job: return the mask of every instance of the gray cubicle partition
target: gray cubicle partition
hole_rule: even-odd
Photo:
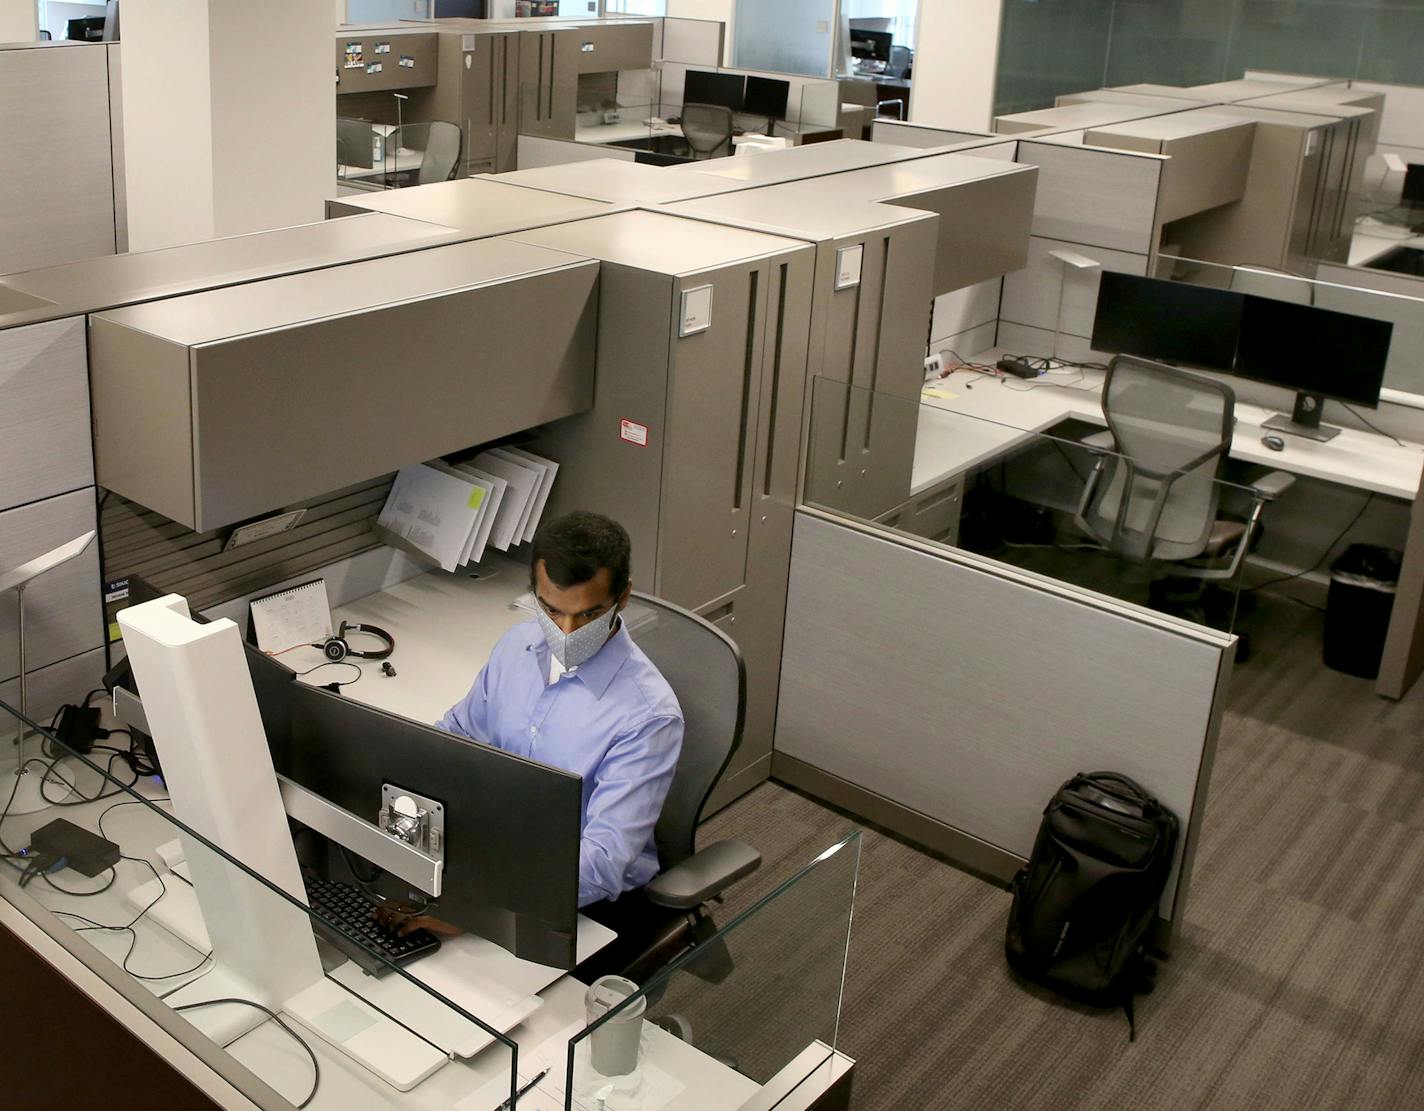
[[[535,450],[563,464],[546,513],[587,507],[619,518],[633,537],[635,585],[699,612],[734,637],[745,656],[749,681],[745,742],[721,781],[712,805],[725,803],[765,779],[769,771],[793,507],[795,503],[815,253],[804,242],[652,212],[628,212],[519,234],[518,241],[601,261],[596,395],[590,412],[548,424],[534,441]]]
[[[1115,770],[1137,779],[1182,819],[1177,866],[1161,905],[1169,940],[1182,921],[1236,638],[952,549],[802,506],[796,513],[773,774],[778,778],[950,856],[973,870],[1006,881],[1029,854],[1043,808],[1058,785],[1079,771]]]

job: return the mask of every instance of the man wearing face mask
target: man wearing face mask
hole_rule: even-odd
[[[630,540],[616,521],[593,513],[575,512],[540,526],[532,545],[531,584],[538,608],[537,620],[518,624],[501,638],[468,694],[437,723],[440,728],[583,776],[579,887],[579,904],[601,919],[618,916],[601,914],[624,893],[644,886],[659,870],[653,833],[676,768],[683,735],[683,717],[672,689],[624,629],[619,615],[630,599]]]

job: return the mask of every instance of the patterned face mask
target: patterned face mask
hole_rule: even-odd
[[[607,617],[600,616],[570,633],[564,633],[540,605],[536,614],[552,656],[567,670],[572,670],[591,659],[608,639],[616,626],[618,614],[616,606]]]

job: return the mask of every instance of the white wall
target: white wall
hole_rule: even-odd
[[[129,250],[143,250],[320,220],[325,197],[334,191],[334,14],[331,0],[125,0],[123,12],[123,110]],[[260,61],[245,44],[262,43]]]
[[[725,25],[724,34],[724,65],[730,64],[730,56],[733,40],[733,24],[735,8],[735,0],[667,0],[667,15],[681,18],[713,20],[721,22]],[[937,0],[929,0],[933,4]]]
[[[37,8],[35,0],[0,0],[0,43],[30,42],[37,39]]]
[[[1003,0],[921,0],[917,29],[909,117],[912,122],[933,126],[987,132],[991,123]]]

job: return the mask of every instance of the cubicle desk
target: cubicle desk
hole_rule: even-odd
[[[603,202],[521,188],[488,176],[440,182],[411,189],[386,190],[374,195],[327,200],[326,211],[329,219],[367,211],[382,212],[417,220],[468,234],[463,238],[498,235],[603,214],[617,210]]]
[[[659,204],[745,190],[745,183],[703,174],[668,173],[667,168],[614,159],[601,158],[592,160],[551,165],[499,175],[497,179],[499,183],[622,205]]]
[[[926,152],[922,149],[845,139],[770,152],[747,158],[706,160],[667,168],[671,173],[696,173],[743,182],[749,187],[764,186],[923,157]]]
[[[1096,101],[1085,101],[1065,104],[1057,107],[995,117],[992,130],[999,135],[1024,135],[1035,133],[1034,137],[1041,137],[1046,133],[1082,130],[1162,114],[1173,109],[1157,106],[1160,102],[1149,104],[1116,103]]]
[[[926,396],[920,409],[911,497],[903,511],[911,512],[962,485],[965,475],[1030,444],[1036,434],[1047,432],[1068,419],[1104,425],[1100,397],[1103,372],[1087,370],[1071,390],[1044,384],[1030,388],[1015,378],[997,379],[963,369],[928,385],[935,391],[954,395],[947,398]],[[1262,422],[1277,411],[1238,400],[1230,457],[1237,461],[1267,467],[1415,504],[1419,488],[1424,446],[1407,442],[1402,446],[1376,433],[1346,428],[1326,444],[1285,435],[1286,449],[1276,452],[1264,447]],[[1399,590],[1391,620],[1376,692],[1384,697],[1401,698],[1424,668],[1424,513],[1412,512]],[[995,350],[973,358],[974,362],[992,364],[1002,352]],[[977,418],[975,423],[946,417],[950,413]]]

